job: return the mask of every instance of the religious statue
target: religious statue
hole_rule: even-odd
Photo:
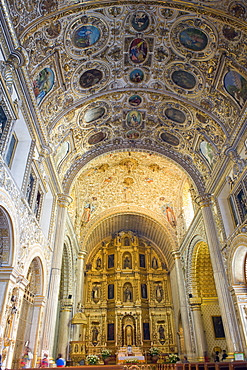
[[[132,328],[129,324],[126,328],[126,345],[128,346],[132,346],[133,342],[132,344],[133,341],[132,334]]]
[[[101,259],[99,256],[96,261],[96,269],[100,269],[101,267]]]
[[[165,331],[163,326],[161,325],[160,325],[158,330],[159,334],[159,338],[160,340],[164,340],[165,338],[165,334],[164,333]]]
[[[92,294],[92,299],[95,300],[99,299],[99,288],[96,284],[94,287],[93,285]]]
[[[99,332],[96,326],[94,326],[92,330],[92,343],[96,343],[97,341]]]
[[[130,301],[128,302],[132,301],[132,294],[130,288],[127,286],[124,292],[124,301],[126,302]]]
[[[159,283],[156,287],[156,299],[159,303],[162,299],[163,297],[163,290],[160,284]]]
[[[152,267],[153,269],[157,269],[158,267],[158,262],[156,258],[157,257],[153,257],[152,262]]]
[[[124,260],[123,268],[125,269],[126,268],[131,268],[131,261],[129,256],[126,256]]]

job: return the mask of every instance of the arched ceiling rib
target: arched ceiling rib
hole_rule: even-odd
[[[123,214],[115,214],[105,218],[97,224],[97,226],[88,231],[83,241],[83,247],[90,253],[96,245],[98,245],[101,241],[110,236],[114,236],[118,232],[125,230],[131,230],[139,236],[145,238],[160,248],[164,255],[167,260],[170,269],[173,264],[173,258],[171,252],[176,248],[175,244],[171,239],[167,231],[164,226],[159,223],[151,218],[140,214],[127,213]]]

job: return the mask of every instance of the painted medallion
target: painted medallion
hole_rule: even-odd
[[[190,73],[186,71],[182,70],[178,70],[173,72],[171,77],[174,83],[180,87],[189,90],[194,88],[196,84],[196,80],[194,76]]]
[[[54,84],[54,78],[55,80],[54,72],[49,68],[44,68],[38,75],[35,81],[33,81],[33,88],[36,99],[38,104],[40,104],[43,99],[46,95],[52,88]]]
[[[142,70],[138,69],[134,69],[131,73],[130,71],[130,78],[131,82],[137,83],[142,82],[144,78],[144,74]]]
[[[100,30],[96,27],[92,25],[85,25],[75,30],[75,31],[72,37],[72,41],[75,47],[80,48],[85,48],[89,47],[93,45],[99,40],[100,36]]]
[[[208,40],[208,39],[205,33],[200,30],[196,28],[186,28],[180,33],[179,38],[182,45],[188,49],[195,51],[202,51],[207,46]]]
[[[88,142],[88,144],[93,145],[98,143],[104,140],[106,137],[107,136],[106,133],[101,131],[101,132],[96,133],[89,137]]]
[[[210,164],[212,164],[213,160],[214,151],[210,143],[209,143],[205,141],[204,141],[200,143],[200,150],[202,154],[209,163]]]
[[[133,110],[128,113],[126,121],[128,126],[131,128],[135,128],[139,127],[142,121],[142,116],[140,112],[136,110]]]
[[[105,108],[103,107],[97,107],[89,109],[85,112],[84,119],[83,119],[85,123],[90,123],[97,120],[103,116],[105,112]]]
[[[128,139],[133,140],[134,140],[138,139],[140,135],[138,131],[133,129],[133,130],[128,131],[126,135]]]
[[[181,123],[180,124],[184,123],[186,118],[184,113],[180,110],[173,108],[167,108],[164,113],[165,113],[166,117],[171,120],[177,123]]]
[[[139,64],[144,62],[147,56],[147,44],[145,40],[138,38],[136,38],[131,42],[129,54],[130,58],[131,61],[136,64]]]
[[[142,98],[138,95],[132,95],[129,99],[129,104],[132,106],[139,106],[142,102]]]
[[[149,18],[147,14],[141,11],[137,11],[139,12],[134,13],[132,17],[131,18],[131,24],[134,29],[139,32],[143,31],[147,29],[149,25]]]
[[[161,135],[161,139],[165,142],[173,146],[178,146],[179,144],[179,139],[175,136],[167,132],[163,132]]]
[[[247,83],[246,79],[237,72],[233,70],[231,70],[225,75],[224,80],[224,86],[227,91],[238,103],[241,107],[243,106],[247,99]]]
[[[82,88],[89,88],[99,83],[103,76],[103,74],[100,70],[96,69],[91,69],[86,71],[80,76],[79,83]]]

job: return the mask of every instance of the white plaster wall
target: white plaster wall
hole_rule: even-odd
[[[48,192],[44,195],[44,199],[42,208],[42,212],[41,216],[40,225],[45,237],[48,239],[49,230],[51,217],[52,212],[53,198],[49,185],[48,188]]]
[[[22,184],[26,166],[31,143],[31,138],[28,131],[24,118],[20,110],[19,114],[19,118],[16,122],[14,126],[14,132],[16,133],[18,140],[18,142],[16,150],[12,164],[11,169],[10,169],[15,181],[19,188],[20,190],[22,185]]]
[[[232,215],[231,213],[230,206],[227,199],[229,196],[230,188],[229,184],[225,184],[220,193],[218,198],[218,202],[220,209],[223,221],[224,227],[226,234],[227,237],[231,235],[234,231],[235,228]]]

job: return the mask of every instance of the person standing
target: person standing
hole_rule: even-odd
[[[43,368],[49,367],[49,360],[48,355],[46,352],[43,356],[43,358],[41,360],[40,367]]]
[[[225,349],[224,351],[223,349],[222,357],[221,361],[224,361],[228,356]]]
[[[66,362],[65,359],[64,360],[61,353],[59,353],[57,358],[55,362],[56,362],[56,366],[59,367],[65,367]]]

